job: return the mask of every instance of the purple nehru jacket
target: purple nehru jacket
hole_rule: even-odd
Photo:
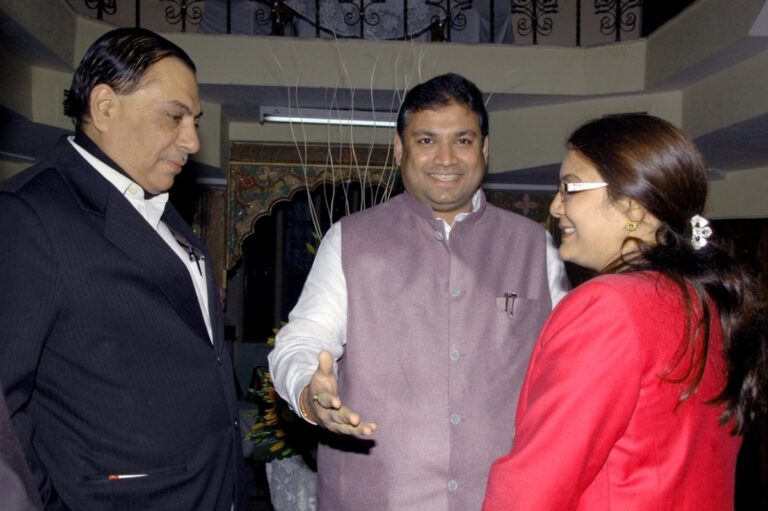
[[[436,220],[431,208],[405,193],[381,205],[342,219],[342,264],[348,292],[347,344],[339,365],[339,393],[344,404],[380,426],[373,442],[337,436],[320,446],[318,503],[321,510],[370,510],[469,511],[480,509],[490,465],[511,448],[518,395],[536,337],[551,308],[546,267],[546,239],[544,230],[534,222],[488,204],[482,194],[480,210],[455,223],[447,241],[442,221]]]

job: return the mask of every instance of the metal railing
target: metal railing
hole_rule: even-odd
[[[221,32],[231,34],[233,23],[233,5],[241,6],[250,4],[254,24],[265,27],[263,34],[279,36],[295,35],[293,26],[298,20],[313,27],[315,37],[370,38],[371,28],[379,26],[382,21],[382,9],[399,9],[393,18],[399,20],[403,26],[378,39],[408,40],[418,38],[434,41],[452,41],[454,34],[462,32],[467,26],[467,16],[470,11],[483,14],[489,40],[478,40],[473,42],[497,42],[498,19],[504,19],[510,23],[512,36],[516,42],[526,41],[535,45],[555,31],[557,14],[562,12],[559,0],[301,0],[304,9],[296,9],[297,0],[246,0],[197,0],[64,0],[80,13],[108,22],[121,15],[124,23],[145,27],[148,21],[141,16],[157,16],[159,4],[168,30],[189,31],[203,21],[206,3],[226,4],[226,17]],[[643,0],[575,0],[575,16],[567,20],[576,24],[572,44],[582,46],[582,22],[586,16],[599,19],[599,32],[620,42],[628,33],[637,37],[637,29],[642,20]],[[428,11],[429,23],[415,28],[408,18],[415,12],[423,13]],[[333,19],[333,26],[329,25],[327,17],[330,10],[343,13],[343,20]],[[349,30],[338,30],[342,22]],[[569,13],[574,10],[566,0]]]

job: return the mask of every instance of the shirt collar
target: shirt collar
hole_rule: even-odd
[[[68,138],[69,142],[78,153],[103,177],[108,181],[124,196],[131,201],[143,201],[147,207],[147,219],[156,229],[169,198],[168,192],[156,195],[146,194],[142,187],[136,183],[83,133],[83,138],[77,136]],[[93,154],[77,143],[84,140],[88,141],[84,144],[92,150],[95,146],[97,154]]]
[[[98,146],[81,128],[76,128],[74,138],[74,142],[88,153],[127,178],[131,179],[127,172],[123,169]]]
[[[461,221],[468,217],[468,216],[477,212],[480,210],[482,203],[481,197],[482,193],[480,188],[477,189],[472,198],[472,208],[470,212],[462,212],[457,214],[454,219],[454,223]]]

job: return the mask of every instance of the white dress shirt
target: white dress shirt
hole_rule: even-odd
[[[132,205],[158,234],[163,240],[178,256],[188,270],[196,293],[201,311],[211,342],[213,338],[208,303],[207,283],[204,264],[200,264],[198,260],[190,260],[188,251],[180,245],[167,225],[161,219],[169,197],[168,193],[163,193],[146,199],[143,188],[130,179],[91,154],[74,142],[74,137],[68,137],[68,140],[75,150],[100,174],[113,185]]]

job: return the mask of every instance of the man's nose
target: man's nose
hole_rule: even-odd
[[[457,159],[452,144],[448,143],[438,143],[437,150],[435,156],[435,163],[442,166],[448,166],[453,165],[457,163]]]
[[[177,141],[177,144],[184,149],[189,154],[193,154],[200,150],[200,142],[198,134],[198,130],[194,120],[189,120],[184,122]]]

